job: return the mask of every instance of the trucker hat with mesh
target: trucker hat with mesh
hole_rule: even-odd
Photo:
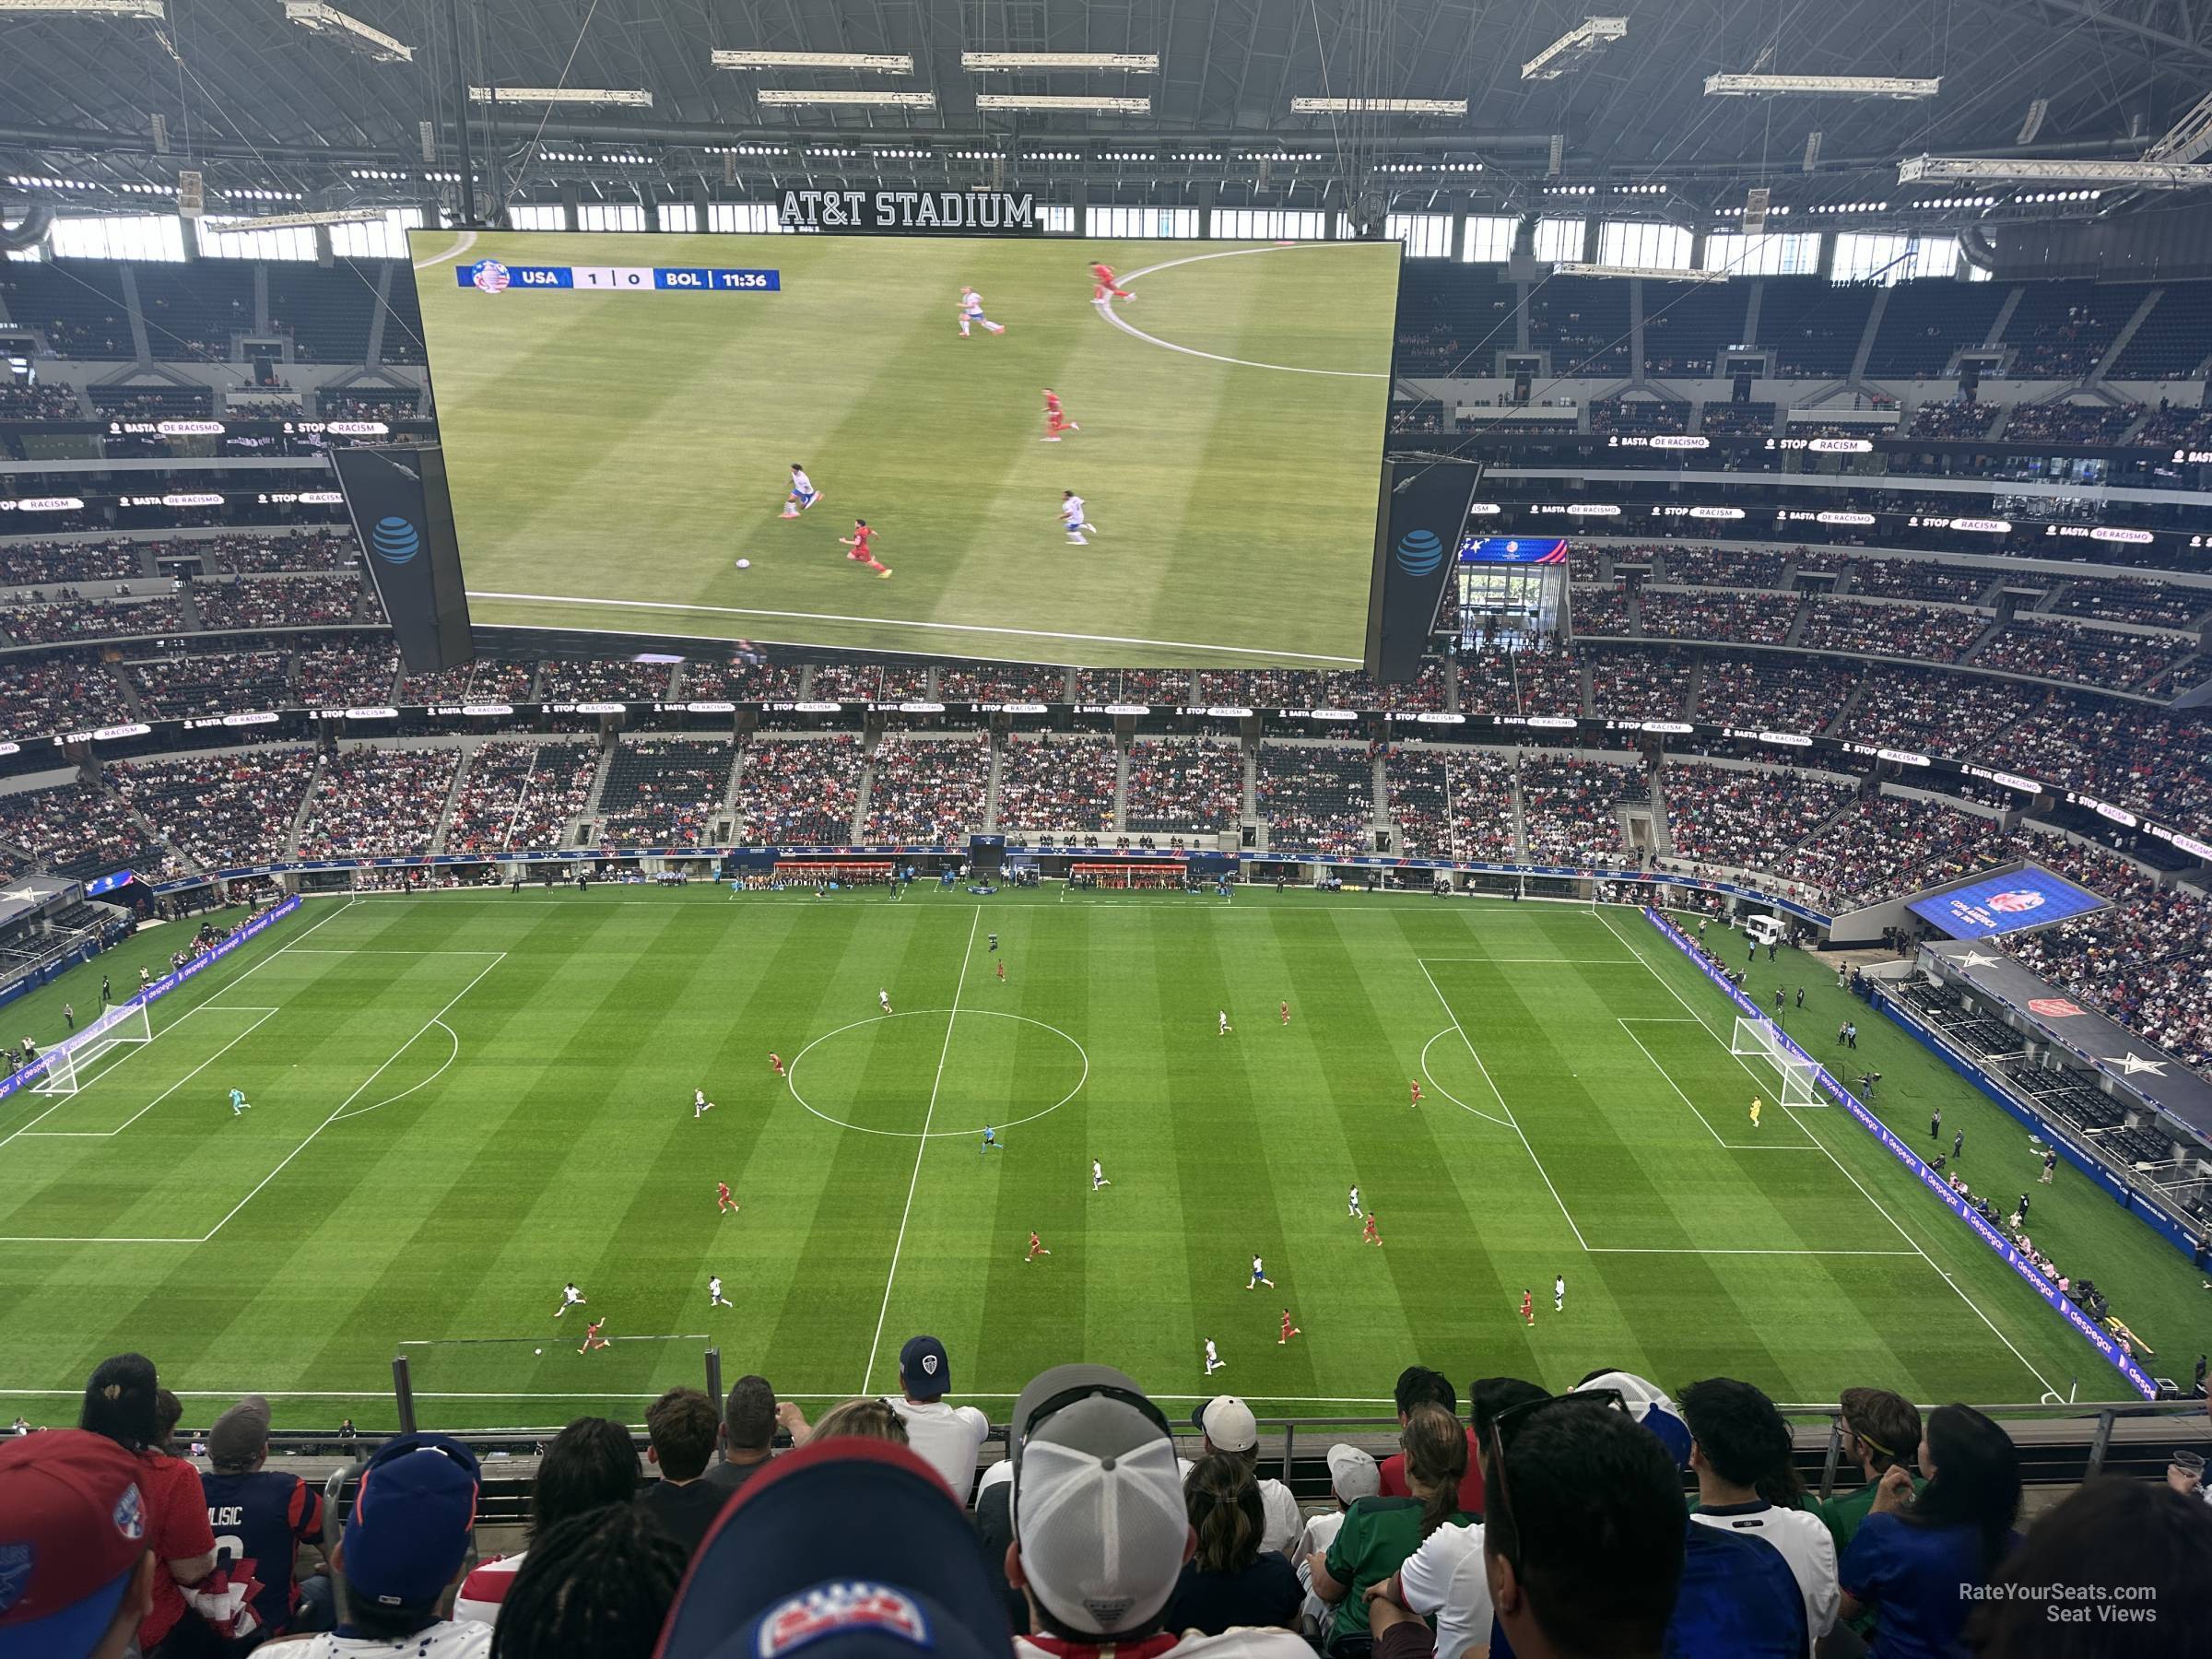
[[[1013,1420],[1011,1521],[1024,1576],[1037,1602],[1069,1630],[1103,1637],[1141,1630],[1156,1620],[1176,1585],[1191,1535],[1173,1441],[1166,1418],[1128,1376],[1104,1366],[1067,1364],[1034,1378],[1017,1401]]]

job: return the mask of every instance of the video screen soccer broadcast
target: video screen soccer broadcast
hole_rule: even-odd
[[[416,271],[472,618],[481,622],[1109,666],[1355,667],[1362,661],[1401,244],[1143,243],[1034,239],[424,232],[414,234]]]

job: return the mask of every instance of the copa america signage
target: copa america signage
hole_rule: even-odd
[[[790,189],[782,194],[779,220],[786,229],[846,232],[900,231],[954,231],[967,233],[1036,233],[1041,227],[1033,193],[999,191],[842,190]]]

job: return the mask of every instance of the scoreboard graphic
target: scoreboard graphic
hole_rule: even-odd
[[[487,258],[455,268],[459,287],[492,295],[518,291],[567,289],[597,292],[685,291],[699,292],[780,292],[780,271],[685,266],[650,267],[511,264]]]

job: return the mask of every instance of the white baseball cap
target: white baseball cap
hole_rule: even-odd
[[[1380,1475],[1378,1462],[1367,1451],[1348,1443],[1339,1442],[1329,1447],[1326,1456],[1332,1488],[1337,1497],[1348,1504],[1361,1498],[1380,1495]]]
[[[1257,1426],[1254,1415],[1241,1397],[1230,1395],[1218,1396],[1194,1411],[1192,1421],[1203,1433],[1216,1451],[1230,1453],[1241,1453],[1255,1450],[1257,1443]]]

